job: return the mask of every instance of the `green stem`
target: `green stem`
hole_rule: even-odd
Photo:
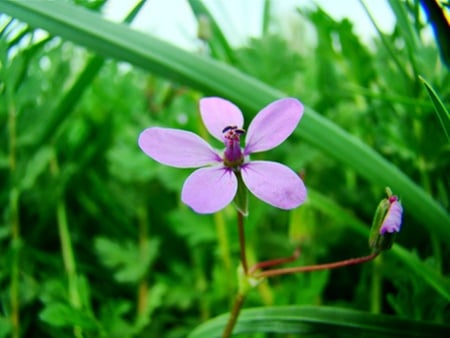
[[[238,209],[237,214],[238,232],[239,236],[240,250],[240,255],[241,265],[239,269],[239,279],[242,284],[242,278],[247,278],[248,274],[248,266],[246,252],[245,240],[244,217],[243,213]],[[241,309],[245,299],[245,295],[248,291],[242,291],[242,287],[240,284],[239,290],[238,294],[236,295],[235,299],[229,319],[223,333],[222,338],[227,338],[231,336],[233,330],[238,318]],[[248,290],[247,287],[243,289]]]
[[[217,234],[220,253],[221,258],[227,274],[231,273],[231,262],[228,238],[226,230],[226,226],[222,212],[218,212],[214,214],[214,219],[216,227]]]
[[[146,245],[148,234],[148,213],[147,209],[144,205],[140,205],[137,210],[138,226],[138,242],[140,255],[142,256],[147,254],[146,249]],[[147,306],[149,289],[147,279],[147,274],[144,275],[139,282],[138,288],[137,303],[137,316],[139,317],[145,314]],[[142,257],[141,261],[145,261],[145,257]]]
[[[17,148],[17,114],[13,100],[13,94],[8,85],[7,89],[8,107],[8,124],[9,146],[9,163],[11,186],[10,195],[11,225],[12,268],[11,268],[10,291],[11,318],[12,328],[12,338],[20,338],[20,304],[19,300],[20,286],[20,271],[19,267],[20,263],[20,230],[19,207],[19,188],[17,187],[16,176]]]
[[[227,277],[232,274],[232,267],[229,243],[226,228],[223,212],[218,212],[214,214],[214,220],[216,227],[220,256],[224,269],[224,273]],[[233,290],[234,286],[230,278],[227,282],[227,287],[229,295],[233,295]]]
[[[57,221],[62,253],[64,266],[68,280],[69,302],[76,309],[81,309],[81,299],[78,288],[78,281],[76,269],[76,264],[74,256],[71,238],[69,229],[66,205],[63,197],[60,197],[57,203]],[[59,170],[56,159],[54,159],[52,167],[54,176],[57,177]],[[74,335],[78,338],[82,338],[83,335],[80,327],[74,327]]]
[[[19,192],[17,188],[13,187],[10,194],[10,201],[12,229],[11,247],[12,249],[12,260],[11,262],[12,266],[11,270],[10,291],[11,318],[12,328],[12,338],[20,338],[20,304],[19,300],[20,276],[20,271],[19,267],[20,263],[20,228],[18,206],[19,196]]]
[[[237,293],[232,310],[229,319],[222,335],[222,338],[227,338],[231,337],[234,328],[240,313],[243,304],[245,300],[245,295],[241,293]]]
[[[382,286],[381,261],[381,255],[378,259],[374,259],[372,267],[371,284],[370,310],[372,314],[381,314]]]
[[[62,198],[58,201],[57,208],[57,217],[58,227],[62,251],[64,265],[68,280],[69,298],[70,304],[76,309],[81,309],[81,298],[78,291],[76,265],[74,257],[70,234],[68,224],[65,202]],[[74,333],[75,337],[79,338],[83,337],[81,327],[74,327]]]
[[[313,271],[333,269],[351,265],[360,264],[372,260],[378,256],[380,252],[375,252],[367,256],[356,258],[349,259],[337,262],[298,267],[286,268],[270,270],[261,272],[255,276],[255,278],[270,277],[283,275],[296,273],[301,272],[309,272]]]
[[[244,273],[246,276],[248,273],[248,268],[246,252],[245,239],[245,235],[244,222],[243,218],[244,218],[243,214],[238,210],[237,215],[238,225],[238,229],[240,248],[240,257]]]

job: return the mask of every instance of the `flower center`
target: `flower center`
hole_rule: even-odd
[[[240,147],[240,136],[245,133],[245,129],[237,128],[237,126],[228,126],[223,129],[224,139],[224,143],[226,148],[224,154],[224,164],[229,167],[236,168],[244,162],[244,156]]]

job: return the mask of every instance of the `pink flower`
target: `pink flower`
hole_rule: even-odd
[[[390,202],[389,208],[383,220],[382,224],[380,228],[380,234],[383,235],[386,233],[390,233],[399,232],[401,227],[403,209],[401,204],[397,196],[389,196],[389,204]]]
[[[243,181],[247,188],[258,198],[281,209],[293,209],[303,203],[306,197],[306,188],[297,174],[289,168],[279,163],[267,161],[250,161],[249,155],[274,148],[284,141],[295,129],[303,113],[303,106],[298,100],[291,98],[280,99],[270,104],[260,111],[249,125],[244,149],[240,147],[240,138],[245,132],[243,128],[243,116],[239,108],[227,100],[216,97],[200,99],[200,110],[203,123],[211,135],[225,144],[225,151],[221,153],[211,147],[208,143],[192,132],[174,129],[155,127],[148,128],[140,134],[138,142],[140,147],[148,156],[165,165],[181,168],[199,168],[186,179],[182,191],[182,201],[198,213],[213,213],[222,209],[232,202],[238,189],[238,183]]]

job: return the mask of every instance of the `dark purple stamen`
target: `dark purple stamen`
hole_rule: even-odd
[[[231,129],[237,129],[237,127],[235,126],[229,126],[225,127],[222,131],[222,133],[224,133],[230,130]]]
[[[244,157],[242,151],[240,147],[240,136],[245,133],[245,130],[237,127],[238,126],[228,126],[223,129],[224,137],[224,143],[226,147],[224,154],[224,162],[227,166],[236,168],[243,163]]]

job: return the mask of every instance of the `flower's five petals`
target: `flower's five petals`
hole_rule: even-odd
[[[208,167],[199,169],[193,172],[185,181],[182,191],[182,201],[193,209],[195,212],[203,214],[214,213],[224,208],[231,203],[237,191],[238,182],[235,174],[228,168],[216,166],[217,167]]]
[[[238,107],[229,101],[218,97],[208,97],[200,100],[200,111],[203,122],[210,134],[220,141],[224,141],[223,132],[224,127],[235,126],[238,128],[243,128],[243,117],[242,113]]]
[[[380,234],[399,232],[401,226],[403,209],[401,204],[398,200],[394,200],[391,204],[387,213],[384,219],[380,229]]]
[[[241,168],[242,178],[245,184],[248,188],[255,196],[269,204],[282,209],[292,209],[298,207],[306,198],[306,189],[304,183],[296,173],[289,168],[279,163],[266,161],[252,161]]]
[[[246,146],[244,152],[245,156],[251,153],[259,152],[271,149],[277,146],[289,137],[297,126],[303,114],[304,107],[297,99],[291,98],[285,98],[273,102],[264,108],[258,113],[249,126],[246,137]]]
[[[194,168],[216,163],[222,161],[221,158],[210,145],[196,134],[186,131],[167,128],[153,127],[145,130],[139,135],[138,143],[141,149],[149,156],[160,163],[171,166],[181,168]]]

